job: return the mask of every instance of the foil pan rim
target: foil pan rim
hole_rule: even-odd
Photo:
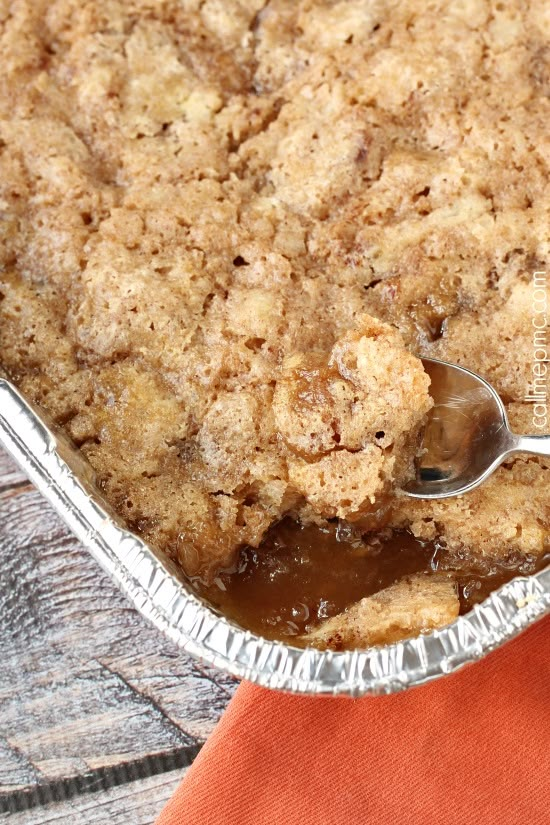
[[[340,652],[301,649],[279,642],[267,641],[243,630],[217,614],[187,589],[168,562],[162,559],[144,542],[121,525],[93,490],[81,458],[37,414],[8,380],[0,378],[0,440],[96,560],[125,593],[141,613],[187,652],[233,675],[267,687],[298,693],[358,696],[388,694],[425,683],[454,671],[485,656],[550,611],[550,568],[528,577],[518,577],[493,593],[482,603],[447,627],[418,638],[369,649]]]

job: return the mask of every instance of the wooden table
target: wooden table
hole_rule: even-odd
[[[150,825],[219,718],[237,685],[231,678],[188,657],[142,618],[81,546],[0,447],[0,820],[15,825],[45,825],[49,823],[108,823],[112,825]]]

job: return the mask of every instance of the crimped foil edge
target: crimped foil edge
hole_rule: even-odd
[[[550,611],[550,568],[528,577],[519,577],[494,592],[482,603],[447,627],[415,639],[369,649],[340,652],[301,649],[282,643],[268,641],[240,628],[217,614],[191,592],[178,577],[176,568],[139,538],[122,526],[93,485],[91,470],[65,438],[53,432],[8,380],[0,379],[0,440],[93,556],[144,616],[187,652],[233,675],[267,687],[298,693],[357,696],[390,694],[448,674],[486,655]]]

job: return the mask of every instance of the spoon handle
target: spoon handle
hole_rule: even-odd
[[[538,455],[546,456],[550,456],[550,435],[527,435],[523,436],[517,436],[516,440],[512,452],[525,452]]]

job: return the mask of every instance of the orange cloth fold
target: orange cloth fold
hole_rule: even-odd
[[[371,825],[506,825],[550,823],[550,803],[547,796],[550,781],[550,619],[544,620],[482,661],[451,676],[394,696],[355,699],[303,697],[273,692],[243,682],[190,771],[157,820],[157,825]]]

